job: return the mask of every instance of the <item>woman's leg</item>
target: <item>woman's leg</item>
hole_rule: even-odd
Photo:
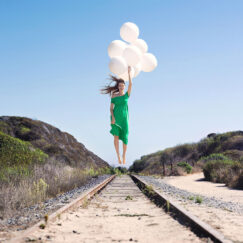
[[[115,135],[114,136],[114,144],[116,151],[119,163],[120,164],[122,164],[120,157],[119,150],[119,137]]]
[[[127,145],[124,143],[123,144],[123,164],[125,164],[126,160],[125,158],[126,156]]]

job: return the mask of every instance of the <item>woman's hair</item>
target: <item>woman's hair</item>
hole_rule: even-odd
[[[101,92],[103,94],[107,94],[109,93],[111,97],[113,93],[118,92],[119,92],[119,88],[118,87],[120,86],[118,86],[120,82],[124,83],[125,85],[125,81],[123,79],[119,78],[116,77],[110,74],[109,73],[110,78],[109,78],[111,81],[108,86],[107,84],[105,87],[105,88],[99,90],[102,91],[103,91],[103,93]],[[113,82],[117,82],[116,83],[114,86],[110,86],[111,83]]]

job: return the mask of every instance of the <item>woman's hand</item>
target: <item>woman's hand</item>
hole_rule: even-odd
[[[131,71],[131,67],[129,66],[128,66],[128,73],[129,75]]]
[[[111,124],[115,124],[115,118],[112,118]]]
[[[129,87],[128,87],[129,89],[130,90],[132,88],[129,88],[130,86],[131,82],[131,66],[128,66],[128,72],[129,82]],[[130,91],[128,92],[130,93]]]

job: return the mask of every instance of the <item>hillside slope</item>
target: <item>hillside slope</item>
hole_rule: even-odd
[[[30,142],[33,146],[40,149],[44,152],[49,155],[49,157],[66,164],[70,166],[77,166],[81,168],[88,168],[92,167],[94,168],[110,167],[108,163],[87,149],[83,144],[79,142],[71,135],[69,133],[60,131],[59,129],[49,124],[42,121],[36,120],[31,119],[26,117],[8,116],[0,116],[0,131],[1,131],[13,137],[21,139],[21,140]]]
[[[208,134],[206,138],[201,139],[199,142],[191,143],[180,144],[173,147],[158,151],[154,153],[142,156],[140,159],[134,161],[134,163],[130,166],[129,171],[134,172],[148,174],[161,174],[168,175],[173,174],[173,170],[179,162],[185,162],[189,163],[192,167],[201,166],[199,162],[202,157],[208,156],[214,153],[221,153],[226,156],[234,160],[243,162],[243,131],[232,131],[220,134],[212,133]],[[177,170],[174,170],[175,175]]]

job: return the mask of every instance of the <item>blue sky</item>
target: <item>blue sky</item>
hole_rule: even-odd
[[[46,0],[33,1],[21,0],[0,0],[0,115],[23,116],[43,121],[71,134],[89,149],[112,165],[118,165],[112,136],[109,132],[110,128],[110,96],[100,94],[99,89],[109,83],[108,76],[110,72],[108,67],[109,59],[107,48],[110,42],[116,39],[121,39],[119,33],[121,25],[126,22],[134,22],[140,29],[139,37],[146,41],[150,52],[156,56],[159,64],[154,71],[147,73],[143,72],[133,79],[133,85],[129,103],[129,136],[127,152],[127,167],[143,155],[187,142],[196,142],[211,132],[219,133],[235,130],[242,130],[243,118],[243,14],[243,1],[239,0],[170,0],[164,1],[154,0],[146,1],[142,0],[122,1],[106,0],[102,1]],[[122,155],[122,144],[120,140],[120,152]]]

